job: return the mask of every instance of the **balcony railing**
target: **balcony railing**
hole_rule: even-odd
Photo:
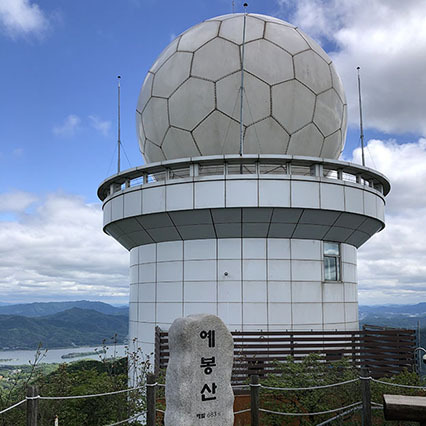
[[[206,178],[231,179],[240,176],[258,178],[292,179],[304,176],[350,182],[356,185],[362,185],[373,189],[386,196],[390,190],[390,183],[385,176],[371,169],[348,162],[311,157],[280,155],[225,155],[223,156],[207,156],[165,161],[132,168],[110,177],[103,181],[98,190],[98,196],[102,201],[117,192],[132,187],[140,185],[149,185],[153,183],[165,183],[180,180],[201,180]]]

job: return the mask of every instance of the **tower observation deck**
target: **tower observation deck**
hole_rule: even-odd
[[[140,93],[136,116],[140,147],[147,164],[112,176],[99,185],[98,196],[103,201],[104,231],[130,251],[130,339],[136,339],[146,354],[153,351],[155,326],[167,329],[177,317],[200,313],[215,313],[233,330],[353,330],[358,328],[357,276],[357,249],[384,226],[385,197],[391,188],[386,177],[371,169],[337,159],[343,148],[346,131],[346,100],[341,82],[329,57],[312,39],[290,24],[269,16],[250,14],[232,14],[207,20],[183,33],[166,48],[149,71]],[[240,124],[238,120],[242,97],[244,113],[243,120],[244,151],[240,153]],[[243,76],[245,82],[242,95],[240,83]],[[243,38],[245,57],[242,61]],[[246,32],[242,35],[244,19]]]

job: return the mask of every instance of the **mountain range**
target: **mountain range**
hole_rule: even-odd
[[[39,344],[48,349],[77,346],[100,345],[105,340],[110,344],[113,340],[122,344],[128,337],[128,307],[116,307],[100,302],[78,301],[75,302],[53,302],[0,306],[0,349],[6,350],[13,349],[36,349]]]
[[[69,302],[51,302],[20,304],[0,304],[0,349],[36,349],[39,343],[48,348],[57,348],[90,345],[100,345],[105,338],[109,343],[115,334],[117,343],[123,343],[128,335],[128,306],[115,307],[106,303],[86,301]],[[416,328],[420,325],[421,335],[425,336],[421,343],[426,345],[426,303],[421,303],[413,305],[399,305],[359,306],[360,327],[364,324],[393,327]]]
[[[366,306],[360,305],[359,308],[360,314],[370,314],[391,316],[394,315],[398,315],[417,316],[426,315],[426,303],[421,303],[409,305],[380,305]]]
[[[369,306],[359,306],[359,314],[360,324],[370,324],[393,327],[417,328],[419,324],[421,329],[426,327],[426,303],[418,303],[420,304],[408,305],[391,305]]]
[[[0,304],[0,315],[16,315],[28,317],[38,317],[56,314],[72,308],[89,309],[105,314],[112,315],[128,315],[128,306],[116,307],[106,303],[95,301],[96,302],[83,300],[80,301],[50,302],[39,302],[23,304]]]

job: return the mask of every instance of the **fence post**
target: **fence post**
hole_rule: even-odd
[[[370,373],[367,367],[363,367],[361,370],[361,386],[362,398],[363,420],[363,426],[372,426],[371,405],[371,399],[370,378]]]
[[[252,375],[251,378],[250,390],[251,398],[251,426],[259,426],[259,376],[257,375]]]
[[[148,373],[147,376],[147,426],[155,426],[156,422],[156,376],[152,373]]]
[[[27,426],[37,426],[38,406],[38,399],[27,399],[26,406],[27,422]],[[34,397],[38,396],[38,387],[33,385],[29,385],[27,388],[27,397]]]
[[[156,326],[155,329],[155,340],[154,361],[154,373],[158,375],[160,370],[161,354],[161,339],[160,335],[161,331],[160,327]]]

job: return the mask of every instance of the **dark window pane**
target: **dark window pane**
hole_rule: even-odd
[[[338,279],[338,265],[337,258],[333,257],[324,257],[324,264],[325,280],[337,281]]]
[[[199,165],[199,176],[206,176],[219,175],[223,175],[224,173],[224,166],[222,165]]]
[[[272,164],[260,164],[259,166],[260,174],[286,174],[287,172],[287,167],[286,165]]]
[[[229,164],[227,170],[228,175],[235,174],[256,174],[256,164]]]
[[[169,175],[170,179],[173,179],[186,178],[190,176],[190,171],[189,167],[184,167],[186,168],[176,169],[172,169],[169,171]]]

